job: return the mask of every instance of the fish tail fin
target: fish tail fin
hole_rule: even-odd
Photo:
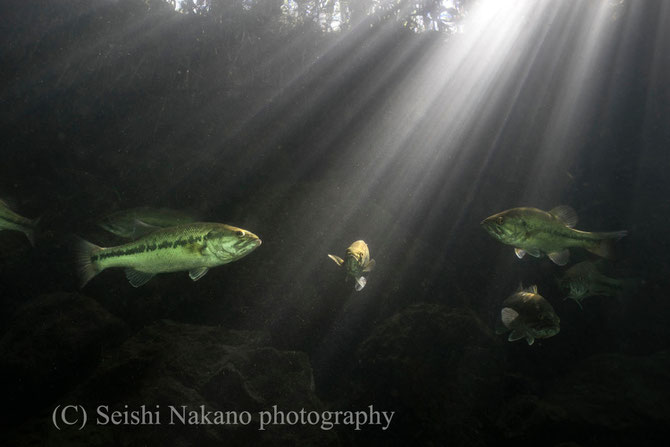
[[[34,248],[35,244],[35,230],[31,228],[28,228],[23,231],[25,235],[29,241],[32,247],[33,246]]]
[[[40,216],[36,218],[32,220],[31,219],[30,227],[25,229],[23,231],[29,241],[34,248],[35,244],[35,231],[42,217],[43,216]]]
[[[625,230],[620,231],[601,233],[594,233],[599,240],[593,242],[585,247],[590,252],[607,259],[614,259],[615,257],[614,243],[628,234],[629,233]]]
[[[102,270],[97,263],[92,260],[92,255],[96,252],[102,250],[102,248],[83,239],[75,236],[74,249],[76,266],[80,283],[80,288],[82,288],[95,276]]]

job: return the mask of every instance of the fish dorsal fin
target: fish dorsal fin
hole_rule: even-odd
[[[363,270],[363,272],[371,272],[374,268],[376,264],[376,263],[374,259],[371,259],[365,266]]]
[[[505,327],[510,328],[510,325],[518,318],[519,314],[518,312],[511,308],[506,307],[501,310],[501,320]]]
[[[133,226],[133,231],[132,238],[136,239],[161,229],[161,227],[153,225],[148,224],[140,219],[134,219]]]
[[[132,286],[137,288],[143,285],[153,278],[156,275],[152,273],[141,272],[137,270],[128,267],[125,271],[126,276]]]
[[[549,213],[556,217],[558,219],[565,225],[570,228],[574,228],[578,221],[578,217],[576,211],[572,207],[565,205],[560,205],[550,210]]]
[[[209,268],[205,267],[199,267],[201,268],[196,268],[189,271],[189,277],[194,281],[196,281],[203,277],[208,272]]]
[[[516,256],[520,259],[521,259],[526,255],[526,251],[520,248],[516,248],[514,249]]]
[[[328,254],[328,257],[334,261],[338,266],[340,266],[344,263],[343,259],[338,256],[334,255]]]
[[[362,277],[356,278],[356,282],[355,289],[357,291],[361,291],[365,286],[367,281],[366,278],[361,276]]]
[[[538,290],[537,285],[532,285],[528,287],[524,287],[522,283],[520,283],[518,288],[517,291],[518,292],[525,292],[529,293],[538,294]]]
[[[569,259],[569,251],[568,249],[564,249],[564,250],[557,252],[548,253],[548,256],[551,260],[553,262],[557,265],[562,266],[568,263]]]

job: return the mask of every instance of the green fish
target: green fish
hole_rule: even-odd
[[[28,239],[31,245],[35,246],[34,234],[39,218],[35,219],[28,219],[12,211],[7,203],[0,199],[0,231],[5,230],[11,230],[20,231],[24,233]]]
[[[565,265],[569,260],[569,247],[581,247],[601,257],[612,258],[614,250],[612,242],[621,238],[626,235],[628,231],[604,232],[587,232],[573,229],[577,222],[577,214],[573,209],[567,206],[559,206],[547,212],[536,208],[525,207],[509,209],[487,218],[480,223],[491,236],[503,243],[515,247],[515,252],[518,258],[522,258],[527,254],[536,257],[546,254],[556,265]]]
[[[195,281],[203,277],[210,268],[235,261],[247,255],[261,245],[261,240],[251,232],[242,229],[219,223],[208,223],[196,222],[158,230],[127,244],[106,248],[97,246],[80,238],[77,249],[77,262],[82,288],[90,280],[104,269],[115,267],[125,268],[126,277],[135,288],[147,283],[156,273],[182,271],[189,271],[190,278]]]
[[[102,228],[118,236],[125,238],[136,238],[157,230],[163,228],[181,225],[193,222],[197,220],[195,216],[186,212],[163,208],[159,209],[147,207],[139,207],[126,210],[117,211],[104,217],[98,225]]]
[[[347,275],[353,277],[356,283],[355,290],[360,292],[365,286],[367,281],[363,274],[372,271],[376,263],[374,259],[370,259],[369,249],[366,243],[362,239],[352,243],[346,250],[345,260],[336,255],[328,254],[328,257],[340,266],[344,266]]]
[[[526,289],[522,288],[502,302],[501,318],[499,327],[496,332],[500,333],[511,332],[508,338],[510,342],[525,338],[528,344],[532,345],[536,339],[548,338],[560,333],[560,319],[549,302],[538,294],[537,286],[534,285]]]
[[[636,287],[639,281],[636,279],[619,279],[611,278],[602,274],[595,263],[588,261],[583,261],[569,268],[559,282],[560,286],[569,293],[566,299],[572,299],[582,308],[581,300],[591,296],[601,296],[618,297],[631,290]]]

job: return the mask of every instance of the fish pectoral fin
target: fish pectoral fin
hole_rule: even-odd
[[[510,328],[511,323],[517,319],[519,315],[519,313],[513,309],[511,308],[506,307],[501,310],[501,320],[505,327]]]
[[[196,268],[189,271],[189,277],[194,281],[196,281],[205,276],[209,269],[210,268],[204,267],[199,267],[201,268]]]
[[[576,211],[571,207],[566,205],[562,205],[554,208],[548,212],[558,219],[566,226],[570,228],[574,228],[578,221],[578,217]]]
[[[532,335],[528,335],[526,336],[526,340],[528,344],[528,345],[532,345],[534,343],[535,339]]]
[[[371,272],[374,268],[376,264],[376,263],[374,259],[371,259],[365,266],[363,270],[363,272]]]
[[[137,288],[143,285],[153,278],[156,274],[143,272],[131,268],[127,268],[125,271],[126,276],[132,286]]]
[[[341,266],[344,262],[344,260],[338,256],[334,255],[328,254],[328,257],[334,261],[338,266]]]
[[[553,262],[557,265],[562,266],[568,263],[569,259],[569,249],[565,249],[558,252],[556,252],[548,253],[548,256],[551,260]]]
[[[508,341],[512,342],[526,337],[526,336],[525,332],[518,330],[520,329],[514,329],[510,334],[508,338]]]
[[[361,291],[365,286],[367,281],[366,278],[361,276],[362,277],[356,278],[356,282],[355,289],[357,291]]]
[[[516,256],[520,259],[521,259],[526,255],[526,251],[520,248],[516,248],[514,249]]]

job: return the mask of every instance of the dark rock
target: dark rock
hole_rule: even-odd
[[[58,293],[42,296],[23,305],[16,313],[10,326],[0,341],[0,370],[4,374],[0,384],[4,402],[3,409],[9,411],[3,421],[16,421],[50,403],[92,372],[106,349],[121,342],[126,333],[124,324],[98,304],[95,300],[79,294],[67,293]]]
[[[396,411],[390,431],[386,433],[368,431],[355,442],[361,444],[383,440],[398,445],[413,443],[425,445],[479,445],[486,441],[481,432],[487,418],[487,408],[494,408],[499,396],[504,362],[500,353],[500,343],[491,331],[471,311],[464,309],[450,309],[440,305],[417,304],[409,307],[380,324],[361,346],[357,354],[358,366],[354,372],[354,380],[357,385],[351,406],[363,406],[373,404],[381,410]]]
[[[271,410],[274,405],[285,411],[322,410],[323,406],[315,394],[311,367],[306,353],[278,350],[265,346],[269,338],[265,333],[229,330],[219,327],[196,326],[163,320],[145,328],[129,339],[115,351],[106,356],[92,377],[60,402],[64,405],[74,403],[84,406],[93,421],[100,404],[108,407],[103,412],[140,410],[144,404],[147,411],[159,414],[160,424],[102,425],[91,422],[81,431],[69,430],[58,431],[51,429],[49,421],[45,420],[30,429],[24,427],[24,431],[38,437],[46,436],[50,444],[97,446],[108,445],[130,446],[141,445],[211,446],[218,445],[337,445],[337,436],[312,425],[270,426],[259,432],[259,411]],[[231,412],[229,423],[184,424],[173,414],[201,413],[201,408],[211,412],[212,422],[216,411]],[[251,418],[248,423],[241,423],[241,412],[248,412]],[[15,439],[13,445],[28,445],[31,439],[23,439],[20,444]]]
[[[553,438],[557,442],[575,442],[585,445],[603,444],[612,445],[631,445],[654,441],[650,436],[668,435],[670,420],[670,376],[666,373],[670,367],[670,352],[664,351],[645,357],[636,357],[614,354],[596,355],[577,365],[564,376],[560,376],[547,386],[544,396],[520,395],[510,400],[502,410],[498,423],[507,439],[530,442]]]

